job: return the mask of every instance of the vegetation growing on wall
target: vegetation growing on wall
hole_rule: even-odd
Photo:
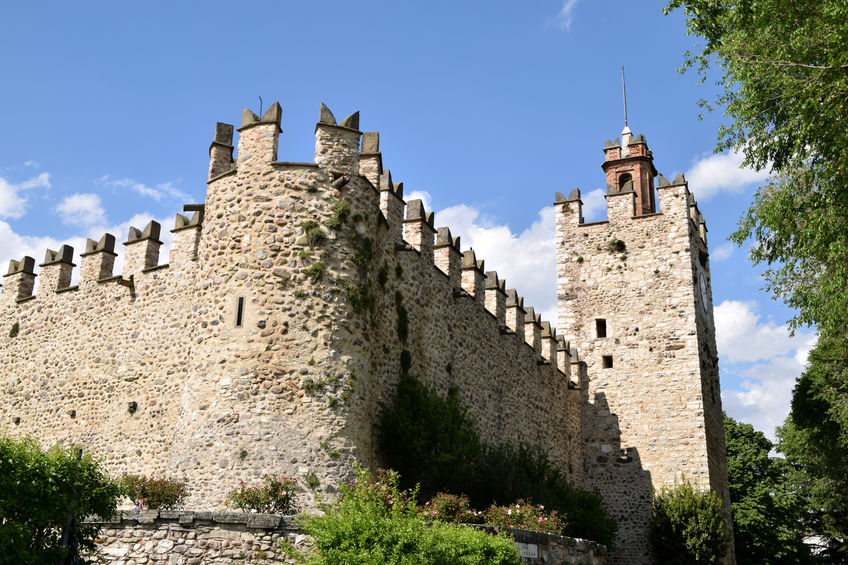
[[[565,478],[550,462],[545,455],[537,455],[527,446],[489,446],[484,444],[461,403],[456,389],[452,389],[444,399],[411,376],[404,374],[400,379],[394,404],[384,412],[380,425],[380,451],[386,464],[400,473],[402,488],[420,485],[419,495],[425,500],[439,492],[468,495],[473,508],[484,509],[496,502],[503,504],[524,499],[558,512],[567,522],[562,533],[610,545],[614,542],[617,524],[602,508],[600,494],[572,487]]]
[[[123,494],[131,499],[137,509],[147,508],[151,509],[166,508],[172,508],[181,504],[188,494],[187,486],[185,481],[175,480],[164,478],[155,479],[140,475],[126,475],[121,478],[120,482]]]

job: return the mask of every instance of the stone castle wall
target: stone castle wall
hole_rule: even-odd
[[[263,473],[316,474],[322,482],[318,492],[331,496],[338,481],[349,476],[355,461],[378,465],[376,425],[406,362],[411,373],[442,393],[455,386],[486,441],[530,445],[546,453],[577,483],[581,483],[580,392],[570,384],[570,359],[563,345],[512,290],[509,308],[505,285],[469,252],[463,253],[445,228],[437,240],[432,218],[416,200],[405,206],[401,189],[383,169],[375,134],[367,134],[361,154],[357,114],[338,124],[325,107],[316,130],[315,163],[278,162],[276,156],[281,111],[276,103],[262,118],[245,111],[234,162],[232,127],[220,123],[210,150],[210,177],[205,204],[191,219],[178,215],[169,264],[158,264],[158,224],[130,230],[123,274],[112,275],[114,239],[90,242],[82,261],[79,286],[69,288],[72,251],[64,248],[41,267],[37,296],[27,295],[35,276],[30,262],[14,263],[0,296],[0,365],[4,370],[0,417],[4,432],[37,435],[44,443],[77,442],[105,459],[109,470],[188,479],[192,507],[217,508],[238,480],[257,481]]]

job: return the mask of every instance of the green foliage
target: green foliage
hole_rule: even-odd
[[[792,478],[809,499],[809,510],[804,516],[809,530],[826,538],[823,558],[828,562],[842,563],[848,560],[848,455],[848,351],[848,344],[843,336],[821,336],[809,356],[807,368],[798,381],[793,392],[791,412],[783,427],[778,430],[779,450],[785,454],[795,473]]]
[[[356,265],[361,267],[367,265],[373,259],[375,251],[374,248],[374,243],[373,239],[366,237],[358,236],[356,239],[356,252],[351,259]]]
[[[297,483],[296,477],[277,476],[265,474],[261,485],[248,486],[241,480],[239,486],[228,494],[226,504],[231,507],[240,509],[246,512],[250,511],[254,512],[280,514],[287,515],[297,513],[300,509],[297,505],[296,495]]]
[[[325,271],[325,265],[318,261],[312,263],[309,267],[303,269],[302,273],[314,284],[316,284],[321,281],[324,275]]]
[[[522,499],[510,505],[506,506],[493,505],[485,512],[485,523],[491,526],[513,528],[556,534],[561,534],[566,525],[556,511],[546,511],[543,505],[535,505]]]
[[[10,338],[13,338],[17,336],[19,332],[19,323],[15,322],[10,329],[9,334],[8,334]]]
[[[0,563],[54,563],[62,561],[61,533],[70,511],[74,517],[80,549],[84,551],[93,551],[99,526],[83,522],[83,517],[95,515],[108,519],[114,514],[120,494],[120,486],[108,477],[97,461],[85,453],[78,459],[77,449],[57,445],[46,451],[41,449],[33,438],[15,439],[0,435],[0,534]]]
[[[324,223],[327,227],[335,231],[339,230],[346,222],[349,217],[351,208],[349,203],[341,198],[334,201],[332,208],[332,216]]]
[[[469,499],[467,495],[455,495],[447,493],[437,493],[432,499],[426,502],[421,511],[425,519],[444,522],[473,524],[482,523],[484,517],[481,512],[477,512],[471,509]]]
[[[719,85],[724,89],[714,102],[701,101],[704,107],[723,106],[726,122],[720,129],[717,150],[739,150],[745,157],[744,164],[760,169],[772,169],[771,179],[759,190],[732,239],[740,244],[752,239],[751,256],[755,263],[767,263],[770,267],[765,274],[768,289],[799,312],[791,322],[793,328],[812,323],[827,333],[844,332],[848,300],[848,213],[848,51],[844,47],[848,38],[848,4],[843,0],[800,2],[793,0],[743,0],[719,3],[712,0],[672,0],[665,10],[685,9],[688,33],[704,40],[699,52],[687,53],[683,69],[695,68],[703,80],[720,69]]]
[[[311,490],[317,489],[320,485],[320,481],[314,471],[310,471],[305,474],[303,478],[304,480],[304,484]]]
[[[545,454],[524,446],[517,448],[507,445],[497,447],[485,446],[482,457],[476,466],[475,474],[465,491],[471,496],[472,505],[478,508],[484,508],[498,501],[511,501],[526,499],[558,512],[566,522],[563,534],[569,536],[590,539],[611,547],[614,545],[618,526],[616,521],[608,515],[602,504],[602,498],[597,491],[588,491],[572,486],[561,472],[552,465]]]
[[[612,254],[621,253],[626,253],[627,250],[625,242],[616,238],[613,238],[608,242],[607,247],[607,251]]]
[[[301,388],[306,394],[311,396],[322,393],[324,390],[324,382],[320,380],[316,381],[310,378],[306,378],[301,385]]]
[[[473,508],[487,508],[497,501],[508,502],[526,499],[556,512],[567,522],[563,531],[565,535],[590,539],[611,546],[615,539],[617,524],[603,509],[600,494],[572,487],[561,473],[553,467],[544,454],[535,455],[532,449],[506,445],[494,447],[484,445],[453,388],[444,399],[405,373],[400,379],[394,404],[384,414],[380,424],[380,451],[386,463],[401,473],[402,486],[409,488],[418,483],[424,501],[438,492],[467,493]]]
[[[322,516],[306,516],[303,522],[304,532],[313,537],[317,555],[309,562],[313,565],[343,565],[347,564],[390,565],[520,565],[520,559],[511,539],[503,535],[494,536],[462,526],[435,522],[428,526],[415,503],[416,492],[400,490],[397,473],[388,470],[373,478],[365,471],[360,471],[354,483],[342,486],[342,499]]]
[[[388,272],[388,267],[385,263],[380,269],[378,273],[378,282],[382,288],[385,285],[388,280],[389,273]]]
[[[326,241],[327,235],[319,225],[314,220],[307,220],[302,222],[301,223],[301,227],[304,231],[310,246],[316,246],[321,244]]]
[[[311,251],[304,249],[298,253],[298,258],[301,260],[307,260],[311,259],[312,255]]]
[[[659,562],[669,565],[713,565],[718,563],[728,550],[728,539],[722,515],[722,505],[717,495],[710,491],[700,491],[685,480],[673,487],[665,487],[655,495],[652,505],[652,520],[650,534],[650,539]]]
[[[164,508],[171,508],[179,505],[189,493],[185,481],[174,480],[165,478],[159,479],[154,479],[141,475],[124,475],[120,480],[121,487],[125,496],[131,499],[138,509],[145,508],[153,509]]]
[[[376,299],[370,291],[370,287],[364,283],[357,284],[345,283],[344,288],[345,294],[353,312],[359,314],[366,310],[373,312],[376,306]]]
[[[398,338],[401,343],[406,344],[408,339],[409,329],[409,323],[408,312],[403,303],[403,298],[401,293],[398,290],[395,295],[395,302],[397,314],[397,330]]]
[[[293,293],[293,297],[296,299],[300,300],[307,297],[308,293],[305,291],[301,289],[296,289]]]
[[[429,499],[438,492],[463,492],[469,477],[474,476],[475,462],[479,460],[482,448],[477,434],[460,402],[457,389],[451,389],[444,400],[413,377],[403,373],[398,381],[396,398],[392,407],[385,411],[380,426],[380,442],[384,459],[388,466],[398,471],[402,479],[402,486],[409,489],[419,482],[423,499]]]

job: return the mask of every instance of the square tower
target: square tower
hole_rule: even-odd
[[[607,177],[607,221],[584,223],[580,193],[576,188],[568,198],[556,193],[558,328],[578,351],[586,381],[583,420],[584,479],[586,487],[599,489],[611,514],[618,520],[620,529],[613,563],[651,564],[648,531],[652,490],[671,485],[682,476],[698,486],[716,491],[725,503],[729,525],[729,496],[705,224],[682,174],[671,183],[660,175],[657,187],[659,212],[655,195],[653,157],[642,134],[633,137],[626,127],[620,140],[605,143],[603,169]]]

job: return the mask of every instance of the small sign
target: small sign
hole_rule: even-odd
[[[517,542],[514,543],[521,557],[536,558],[540,557],[539,556],[538,544],[528,544]]]

